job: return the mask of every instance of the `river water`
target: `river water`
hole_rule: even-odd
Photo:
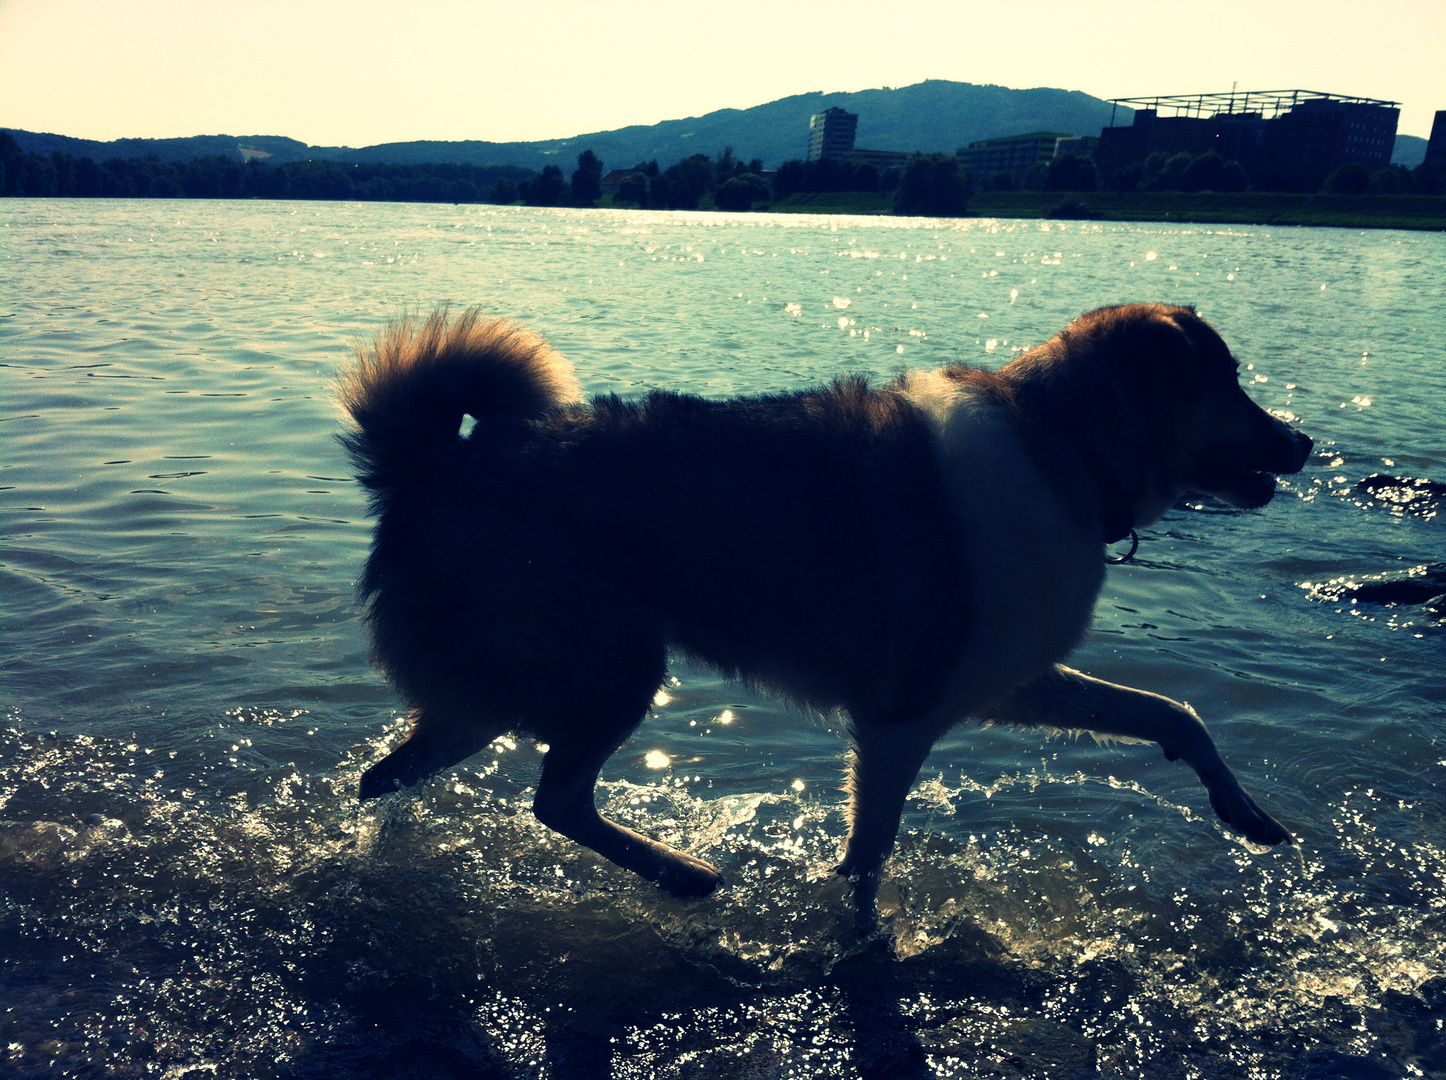
[[[0,641],[4,718],[0,748],[0,1072],[19,1077],[1293,1077],[1446,1077],[1446,606],[1422,583],[1441,580],[1446,469],[1446,236],[1388,231],[554,210],[407,204],[9,200],[0,204]],[[1298,848],[1257,851],[1221,830],[1191,772],[1148,748],[965,726],[936,748],[912,794],[882,897],[883,936],[859,943],[834,866],[842,839],[839,731],[679,662],[645,724],[603,775],[609,812],[719,864],[730,885],[707,900],[678,901],[537,825],[527,806],[541,756],[532,744],[504,742],[414,792],[359,806],[358,773],[400,735],[399,703],[369,665],[353,587],[369,538],[364,502],[338,443],[332,379],[353,345],[402,312],[480,304],[541,331],[575,364],[586,390],[632,395],[663,386],[714,396],[802,387],[838,375],[965,361],[995,367],[1092,307],[1139,299],[1196,304],[1234,346],[1253,397],[1313,435],[1318,452],[1261,512],[1186,501],[1143,535],[1136,560],[1111,570],[1077,667],[1193,703],[1246,786],[1302,839]]]

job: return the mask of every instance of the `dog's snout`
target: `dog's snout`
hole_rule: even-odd
[[[1255,461],[1252,467],[1275,474],[1294,473],[1299,472],[1309,459],[1314,446],[1311,438],[1282,419],[1262,409],[1257,413],[1258,423],[1253,441]]]
[[[1308,435],[1296,429],[1290,429],[1291,434],[1295,441],[1295,448],[1296,454],[1294,467],[1288,471],[1293,472],[1299,472],[1308,460],[1313,450],[1314,442]]]
[[[1300,446],[1300,450],[1302,455],[1302,465],[1309,456],[1313,449],[1314,444],[1312,439],[1303,432],[1297,431],[1295,433]]]

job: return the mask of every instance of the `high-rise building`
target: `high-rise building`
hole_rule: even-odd
[[[827,158],[848,158],[853,150],[859,116],[837,107],[830,107],[823,112],[812,116],[810,122],[810,140],[807,160],[812,162]]]

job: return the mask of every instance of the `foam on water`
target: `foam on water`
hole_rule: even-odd
[[[850,931],[845,884],[832,873],[843,830],[834,801],[788,791],[714,797],[671,780],[604,785],[608,813],[718,863],[729,886],[708,901],[680,902],[541,828],[526,809],[526,793],[491,765],[364,808],[351,795],[368,746],[331,776],[285,767],[216,768],[172,789],[165,755],[133,743],[8,733],[0,766],[6,809],[27,814],[0,827],[0,863],[6,875],[7,1010],[2,1033],[18,1076],[102,1068],[145,1071],[147,1061],[220,1068],[222,1076],[311,1075],[348,1066],[376,1076],[389,1061],[404,1075],[491,1075],[574,1076],[605,1068],[620,1076],[869,1075],[870,1056],[926,1062],[933,1075],[966,1076],[1006,1061],[1017,1075],[1142,1072],[1173,1061],[1200,1076],[1273,1075],[1320,1046],[1439,1062],[1446,876],[1442,807],[1375,788],[1348,790],[1299,850],[1263,855],[1225,837],[1211,821],[1136,784],[1040,767],[990,779],[934,777],[921,784],[882,899],[882,940],[858,941]],[[1050,826],[986,808],[1000,798],[1060,815]],[[1122,803],[1129,815],[1118,827],[1100,825]]]

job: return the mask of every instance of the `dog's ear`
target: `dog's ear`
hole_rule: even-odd
[[[1222,381],[1236,381],[1236,362],[1225,343],[1209,324],[1189,308],[1157,308],[1113,325],[1098,341],[1094,360],[1109,369],[1099,373],[1115,382],[1115,393],[1144,406],[1194,399]]]
[[[1172,310],[1169,320],[1187,339],[1193,352],[1191,360],[1195,368],[1207,377],[1229,376],[1234,377],[1238,368],[1238,363],[1223,339],[1207,321],[1198,315],[1193,307],[1183,307]]]
[[[1162,312],[1131,320],[1118,327],[1111,342],[1102,350],[1131,378],[1153,382],[1162,376],[1169,377],[1188,370],[1193,364],[1195,348],[1188,334],[1174,318]]]

